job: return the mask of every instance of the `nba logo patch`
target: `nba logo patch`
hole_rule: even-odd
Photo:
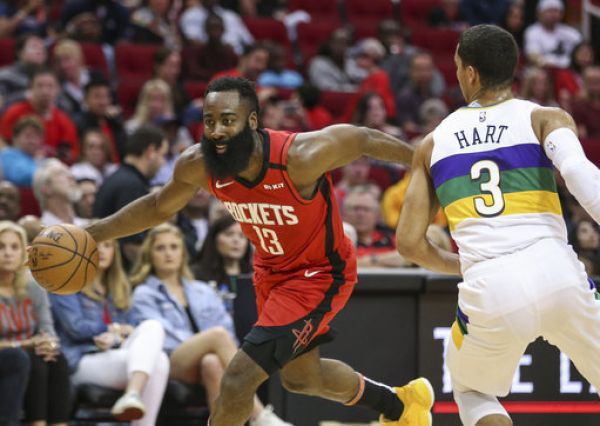
[[[479,113],[479,121],[481,122],[485,122],[486,120],[486,113],[487,112],[483,111]]]

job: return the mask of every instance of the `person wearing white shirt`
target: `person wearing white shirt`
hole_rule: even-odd
[[[563,3],[559,0],[540,0],[537,7],[537,11],[538,21],[527,28],[525,35],[524,51],[529,62],[538,66],[551,66],[561,68],[566,68],[569,66],[571,53],[573,49],[582,39],[581,34],[574,28],[568,25],[561,23],[563,17],[564,7]]]
[[[195,0],[190,2],[190,6],[185,10],[180,19],[180,26],[183,33],[188,40],[205,43],[208,38],[204,27],[204,23],[208,15],[213,13],[219,16],[223,19],[224,27],[225,31],[222,37],[222,41],[232,46],[237,55],[241,55],[245,46],[253,43],[254,39],[242,20],[239,15],[232,11],[225,9],[218,4],[220,0]]]

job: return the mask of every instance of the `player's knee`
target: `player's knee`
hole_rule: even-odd
[[[499,414],[494,414],[486,416],[477,422],[475,426],[512,426],[513,424],[509,417]]]
[[[318,387],[314,380],[306,377],[293,376],[289,376],[281,375],[281,382],[283,387],[290,392],[309,395],[315,394],[316,389]]]
[[[256,378],[238,369],[231,369],[227,368],[221,379],[221,384],[220,389],[222,394],[226,395],[230,398],[233,398],[237,396],[244,396],[248,394],[254,394],[258,386]]]

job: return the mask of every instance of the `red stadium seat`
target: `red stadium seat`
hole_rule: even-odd
[[[151,78],[153,71],[153,66],[154,56],[160,46],[148,44],[137,44],[124,42],[120,42],[115,47],[115,55],[117,75],[118,80],[131,78],[140,79],[147,79]]]
[[[0,40],[0,66],[4,66],[12,64],[15,60],[15,39],[4,38]]]
[[[28,187],[19,187],[19,191],[21,200],[21,210],[18,217],[21,217],[27,215],[34,215],[39,217],[41,215],[41,211],[37,200],[34,195],[32,188]]]
[[[356,29],[356,38],[372,37],[376,35],[378,25],[383,19],[395,18],[394,13],[394,7],[391,0],[345,0],[346,11],[349,20]]]
[[[313,21],[319,21],[323,20],[334,21],[339,21],[340,17],[339,15],[338,2],[337,0],[291,0],[288,6],[289,10],[303,10],[310,14]]]
[[[257,41],[273,41],[281,44],[284,46],[289,46],[289,41],[286,28],[282,22],[272,18],[250,17],[244,17],[243,20],[251,34],[252,34]]]
[[[428,18],[431,11],[434,8],[441,5],[442,1],[440,0],[402,0],[401,5],[401,14],[403,22],[410,27],[418,27],[427,26],[428,22]]]
[[[203,98],[208,84],[207,82],[193,81],[187,81],[184,85],[184,89],[190,99]]]
[[[346,109],[348,104],[353,100],[356,95],[356,92],[341,92],[323,91],[321,96],[321,100],[320,104],[328,110],[332,115],[336,119],[343,115]]]
[[[454,54],[455,49],[459,39],[460,33],[456,31],[448,29],[439,29],[433,28],[421,27],[414,30],[411,37],[412,44],[432,52],[434,55],[439,52],[444,53]]]
[[[121,78],[117,90],[117,96],[119,105],[123,108],[123,117],[126,119],[130,118],[135,110],[138,97],[142,87],[146,80],[133,78]]]
[[[597,167],[600,167],[600,139],[582,139],[581,142],[585,153],[589,160],[593,162]]]
[[[321,21],[317,22],[300,23],[297,28],[298,34],[298,40],[300,48],[306,64],[314,56],[321,45],[330,37],[331,33],[339,27],[336,22]]]
[[[110,75],[108,64],[101,45],[97,43],[80,43],[83,53],[85,62],[88,67],[101,71],[107,79]]]

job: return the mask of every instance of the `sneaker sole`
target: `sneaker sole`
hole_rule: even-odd
[[[431,403],[428,408],[428,410],[429,426],[433,425],[433,420],[431,410],[435,401],[435,393],[431,384],[428,379],[424,378],[421,378],[421,380],[426,386],[430,394],[431,398]]]
[[[139,408],[133,407],[131,407],[126,409],[121,413],[117,414],[113,414],[113,415],[117,420],[126,422],[128,421],[132,421],[137,420],[143,417],[145,413],[144,412],[144,411]]]

